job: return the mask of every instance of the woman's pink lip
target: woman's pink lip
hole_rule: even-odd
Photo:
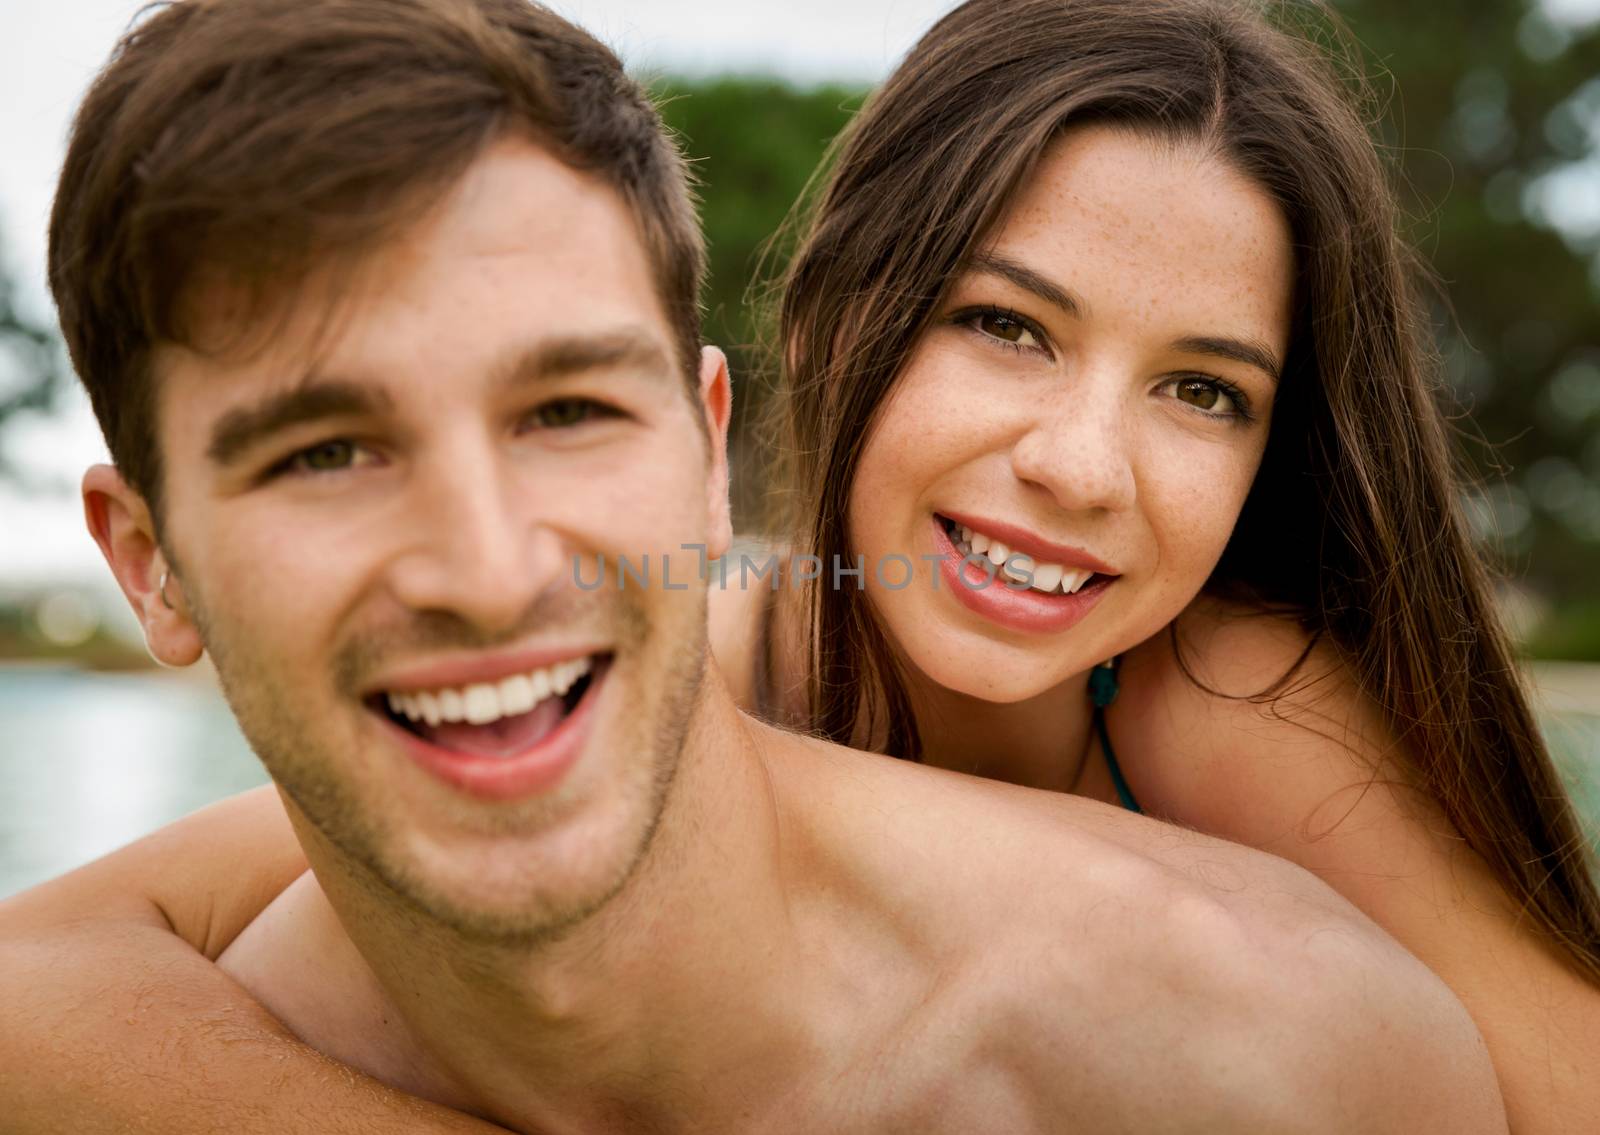
[[[504,758],[469,755],[438,747],[386,718],[384,723],[410,759],[435,778],[460,791],[483,800],[500,801],[516,799],[554,790],[581,756],[587,736],[592,731],[593,705],[601,691],[610,666],[603,666],[590,678],[590,685],[575,709],[552,730],[520,755]]]
[[[1115,569],[1081,549],[1047,540],[1017,526],[1001,521],[950,512],[939,512],[942,517],[1001,542],[1010,550],[1023,553],[1042,563],[1057,563],[1066,567],[1087,570],[1098,574],[1112,576],[1118,574]]]
[[[937,516],[932,521],[935,532],[935,551],[944,555],[939,565],[940,578],[959,602],[970,610],[1005,628],[1026,633],[1058,633],[1073,626],[1087,615],[1116,580],[1105,578],[1089,584],[1076,593],[1049,595],[1027,589],[1017,589],[1007,586],[1003,577],[996,574],[985,587],[970,586],[962,576],[976,585],[989,577],[976,566],[966,565]]]

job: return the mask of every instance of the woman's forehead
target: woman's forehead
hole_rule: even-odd
[[[1159,321],[1225,320],[1235,331],[1286,344],[1295,269],[1292,236],[1282,211],[1264,189],[1232,167],[1210,147],[1094,125],[1067,132],[1050,147],[992,235],[985,251],[1026,267],[1081,299],[1086,319],[1115,313]]]

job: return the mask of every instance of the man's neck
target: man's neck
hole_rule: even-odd
[[[559,941],[526,947],[473,942],[412,910],[328,844],[290,808],[327,899],[405,1028],[425,1078],[452,1085],[450,1102],[520,1130],[676,1129],[681,1119],[724,1111],[746,1094],[734,1089],[741,1077],[771,1078],[817,1049],[810,1022],[791,1007],[815,1003],[798,992],[808,973],[793,952],[778,811],[782,806],[764,769],[757,741],[716,677],[709,677],[699,698],[672,788],[650,848],[621,893]]]

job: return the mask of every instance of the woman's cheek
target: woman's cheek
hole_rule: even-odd
[[[1180,565],[1207,577],[1230,537],[1246,499],[1259,458],[1253,454],[1235,451],[1185,452],[1175,449],[1162,475],[1147,481],[1143,488],[1147,511],[1154,523],[1163,558],[1170,570]]]

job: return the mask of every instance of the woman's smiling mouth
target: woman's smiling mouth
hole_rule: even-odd
[[[1097,574],[1091,569],[1072,567],[1060,563],[1040,562],[1025,553],[1009,547],[999,539],[946,518],[941,518],[951,542],[964,558],[981,556],[991,560],[999,576],[1021,587],[1046,595],[1076,593]]]
[[[964,607],[1007,629],[1032,633],[1063,632],[1085,617],[1119,576],[1093,557],[1068,549],[1060,549],[1073,563],[1037,559],[1030,552],[1054,554],[1057,546],[1029,537],[1013,527],[995,522],[972,524],[970,518],[933,514],[935,551],[945,556],[938,566],[943,583]],[[1005,543],[1005,536],[1027,546],[1026,551]],[[984,527],[999,531],[992,536]]]

